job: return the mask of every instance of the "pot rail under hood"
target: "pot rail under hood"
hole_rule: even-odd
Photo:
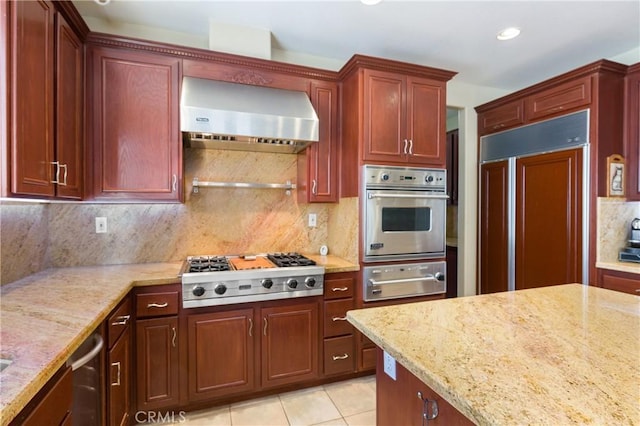
[[[318,141],[319,123],[317,115],[306,93],[302,92],[218,81],[189,77],[184,77],[182,85],[181,106],[181,129],[186,146],[190,147],[285,153],[296,153],[302,151],[310,144]]]

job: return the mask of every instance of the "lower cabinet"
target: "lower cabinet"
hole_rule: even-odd
[[[18,425],[25,426],[58,425],[71,426],[72,422],[73,390],[73,374],[70,367],[65,367],[59,370],[25,408],[21,413],[19,413],[11,423],[11,426],[16,426]]]
[[[640,295],[640,274],[604,269],[599,269],[598,272],[599,281],[598,279],[599,286],[608,289],[627,293],[635,295]]]
[[[107,339],[106,372],[106,382],[107,424],[111,426],[124,426],[129,424],[131,408],[131,346],[131,304],[128,295],[106,320]]]
[[[450,426],[465,425],[473,425],[473,423],[405,368],[396,362],[396,380],[392,378],[383,371],[383,351],[377,347],[378,368],[376,374],[376,421],[378,425],[445,425]]]
[[[255,341],[258,328],[254,326],[254,308],[189,315],[187,320],[188,326],[188,362],[189,368],[188,389],[189,401],[195,401],[231,395],[241,392],[249,392],[255,389]],[[214,362],[220,359],[224,362]]]

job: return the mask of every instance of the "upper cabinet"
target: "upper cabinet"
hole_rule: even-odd
[[[8,88],[8,153],[6,160],[10,170],[7,195],[58,197],[80,199],[83,195],[83,120],[84,50],[81,40],[67,22],[62,14],[56,10],[53,3],[46,1],[20,1],[5,3],[8,21]]]
[[[626,137],[626,156],[628,163],[628,181],[627,200],[640,201],[640,63],[630,66],[626,79],[626,102],[625,106],[626,112],[625,117]]]
[[[91,153],[93,160],[93,179],[92,194],[96,199],[162,201],[180,201],[182,197],[182,143],[179,128],[179,109],[180,59],[153,53],[103,47],[91,47],[89,76],[91,83],[89,102],[91,112],[90,125]]]
[[[510,128],[515,127],[524,123],[524,103],[522,99],[511,102],[508,102],[486,111],[478,112],[478,131],[480,136],[487,134],[509,129]]]

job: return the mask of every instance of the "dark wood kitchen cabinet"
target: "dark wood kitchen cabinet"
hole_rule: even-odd
[[[131,330],[132,312],[130,298],[127,296],[106,320],[107,340],[107,368],[106,379],[107,423],[111,426],[124,426],[129,424],[131,405],[131,352]]]
[[[134,295],[136,318],[136,332],[135,336],[136,358],[136,392],[137,410],[153,410],[178,405],[179,399],[179,376],[180,372],[179,355],[179,344],[180,340],[178,334],[179,326],[178,315],[180,283],[174,285],[141,287],[135,289]]]
[[[326,274],[324,284],[323,335],[323,367],[325,376],[353,373],[356,371],[356,354],[355,341],[356,331],[346,318],[346,312],[355,308],[354,298],[356,273],[352,272]]]
[[[427,425],[465,426],[474,424],[433,390],[400,364],[396,362],[396,376],[395,380],[385,373],[383,368],[377,368],[376,377],[376,424],[381,425]],[[383,366],[383,351],[377,347],[378,366]],[[429,417],[428,422],[424,417],[425,413]]]
[[[598,269],[599,280],[598,281],[599,286],[608,289],[636,295],[640,295],[640,274],[604,269]]]
[[[314,379],[318,377],[319,301],[308,301],[306,302],[268,305],[262,305],[259,315],[261,322],[261,388],[266,388]]]
[[[182,201],[182,145],[179,127],[179,113],[180,59],[166,55],[90,45],[88,61],[91,85],[90,92],[91,105],[89,131],[92,143],[89,147],[93,161],[93,184],[91,190],[94,198],[103,200]]]
[[[319,119],[319,141],[300,153],[297,160],[298,174],[298,196],[299,202],[338,202],[338,167],[340,142],[339,127],[339,92],[337,82],[313,81],[311,85],[311,100]]]
[[[626,133],[625,137],[626,141],[626,151],[625,156],[628,162],[627,197],[628,201],[640,201],[640,63],[629,67],[626,79],[625,123]]]
[[[9,168],[10,194],[23,196],[39,196],[81,199],[83,195],[83,180],[84,54],[83,45],[78,35],[51,1],[8,1],[2,6],[7,10],[8,48],[8,96],[11,104],[8,110]]]
[[[256,358],[255,354],[256,336],[259,332],[259,327],[254,322],[254,308],[188,315],[188,327],[189,389],[188,394],[190,402],[250,392],[255,388],[255,378]]]
[[[489,110],[483,112],[479,112],[477,117],[478,125],[478,134],[482,136],[487,134],[505,130],[520,125],[524,123],[524,101],[520,99],[512,102],[509,102]]]
[[[525,99],[525,115],[529,121],[542,119],[576,110],[588,106],[591,102],[591,93],[592,83],[591,76],[586,76],[581,78],[573,79],[569,81],[539,92],[533,94]]]

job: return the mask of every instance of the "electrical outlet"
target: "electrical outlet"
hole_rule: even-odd
[[[317,225],[317,215],[314,213],[310,213],[308,217],[308,226],[311,227],[316,227]]]
[[[383,353],[383,360],[384,372],[390,377],[394,380],[396,380],[396,360],[390,355],[385,351]]]
[[[107,233],[107,218],[105,217],[96,217],[95,220],[96,233]]]

